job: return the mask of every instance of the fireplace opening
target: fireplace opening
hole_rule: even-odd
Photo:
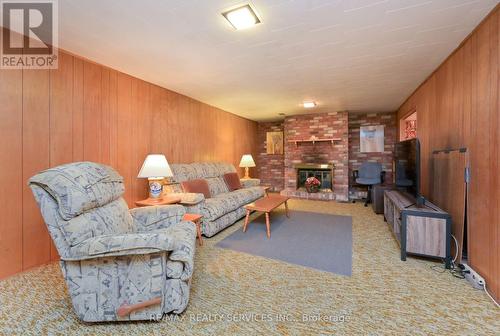
[[[320,191],[325,192],[333,192],[333,165],[329,164],[298,164],[294,166],[297,172],[297,189],[305,189],[305,183],[307,178],[312,177],[316,177],[321,183],[320,187]]]

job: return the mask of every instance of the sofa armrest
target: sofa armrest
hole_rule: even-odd
[[[175,277],[185,280],[190,278],[192,274],[195,248],[196,234],[196,226],[191,222],[180,222],[170,228],[146,233],[132,233],[113,235],[106,235],[90,238],[71,248],[70,253],[71,257],[63,258],[61,260],[70,261],[85,260],[97,258],[147,254],[162,252],[169,252],[167,258],[167,275],[172,278],[176,275]]]
[[[186,213],[202,215],[204,215],[205,211],[205,200],[197,204],[189,205],[187,204],[182,206],[184,206],[185,207]]]
[[[185,205],[193,205],[197,204],[201,202],[205,199],[204,195],[201,193],[169,193],[168,196],[171,197],[177,197],[181,199],[182,200],[178,203],[180,204]]]
[[[260,185],[260,179],[252,178],[248,179],[240,179],[241,184],[243,188],[246,188],[258,186]]]
[[[180,205],[162,205],[158,206],[151,206],[131,209],[129,211],[133,219],[138,232],[145,232],[154,230],[167,228],[181,221],[183,216],[185,213],[185,209]]]

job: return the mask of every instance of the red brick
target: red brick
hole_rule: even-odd
[[[352,171],[359,168],[363,162],[370,161],[381,162],[386,173],[386,183],[392,183],[393,177],[392,166],[394,145],[397,141],[397,117],[396,113],[388,112],[374,113],[365,114],[353,113],[349,114],[349,185],[352,190],[353,181],[352,180]],[[360,153],[360,141],[359,134],[361,126],[370,126],[373,125],[385,125],[384,136],[384,153]]]
[[[383,168],[387,173],[387,181],[392,181],[392,159],[394,144],[397,140],[397,119],[395,113],[377,113],[361,114],[342,112],[332,112],[323,114],[313,114],[288,117],[282,122],[271,122],[259,123],[258,132],[259,154],[257,158],[257,169],[259,177],[263,184],[271,184],[276,191],[285,189],[283,193],[293,197],[332,200],[347,200],[349,191],[352,186],[352,171],[359,168],[364,161],[375,161],[383,163]],[[333,180],[334,184],[334,192],[326,195],[322,193],[313,195],[301,190],[296,190],[296,172],[292,166],[297,163],[331,163],[335,165]],[[385,144],[383,153],[360,153],[359,136],[360,126],[385,124]],[[284,130],[285,140],[285,155],[266,155],[266,132]],[[308,139],[313,135],[320,138],[337,137],[343,139],[332,146],[330,143],[318,143],[314,146],[310,143],[301,143],[296,147],[294,143],[288,143],[288,140],[297,140]]]
[[[267,154],[266,141],[267,132],[283,131],[283,122],[264,122],[258,124],[258,135],[257,133],[259,148],[258,150],[259,154],[256,160],[257,172],[262,184],[271,185],[274,191],[281,191],[284,186],[284,168],[283,164],[284,160],[284,155],[274,154]]]

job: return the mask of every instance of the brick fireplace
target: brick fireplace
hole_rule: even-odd
[[[285,150],[284,157],[284,189],[281,193],[288,196],[312,199],[348,201],[348,112],[332,112],[328,113],[293,116],[285,118],[284,125]],[[322,172],[321,165],[331,174],[324,177],[330,179],[333,191],[325,188],[319,193],[307,193],[300,183],[306,174],[312,174]],[[312,139],[337,139],[333,141],[314,141],[302,142],[300,141]],[[308,166],[312,168],[310,172],[303,173]]]

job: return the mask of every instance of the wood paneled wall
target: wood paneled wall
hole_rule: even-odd
[[[0,220],[0,278],[57,259],[57,255],[27,183],[28,178],[43,169],[69,162],[87,160],[108,164],[116,168],[125,178],[126,188],[125,197],[131,207],[134,201],[148,197],[147,181],[135,178],[147,153],[163,153],[171,163],[210,161],[222,161],[231,162],[237,167],[242,154],[249,153],[256,154],[255,137],[258,131],[256,123],[122,73],[60,51],[58,70],[0,70],[0,185],[2,189],[0,196],[1,213]]]
[[[422,148],[422,188],[424,196],[430,196],[431,152],[436,149],[466,147],[469,151],[469,161],[471,172],[468,211],[468,252],[470,265],[486,278],[488,287],[498,299],[500,295],[500,175],[499,155],[500,151],[499,84],[499,24],[499,5],[492,12],[445,62],[416,90],[400,108],[398,112],[400,119],[415,108],[417,112],[417,132]]]

